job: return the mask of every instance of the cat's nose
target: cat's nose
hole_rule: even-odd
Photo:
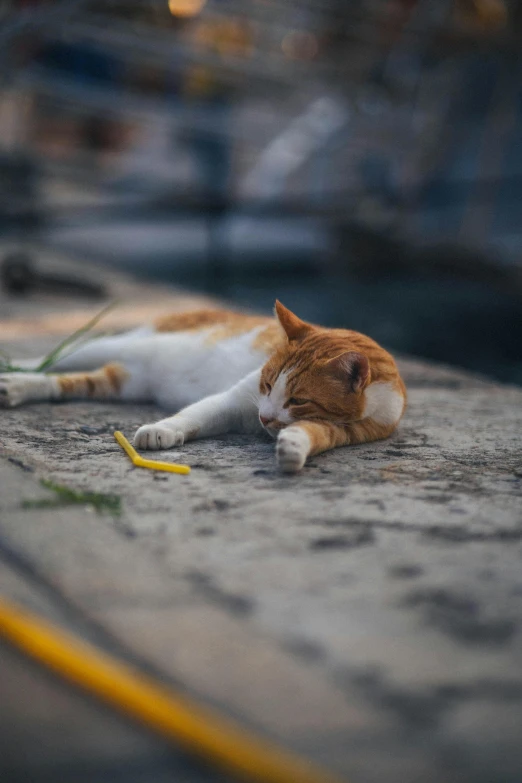
[[[263,426],[267,426],[271,423],[272,419],[269,418],[261,415],[260,414],[259,419]]]

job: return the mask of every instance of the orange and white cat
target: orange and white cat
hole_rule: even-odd
[[[251,316],[222,309],[193,311],[160,318],[153,326],[139,328],[118,336],[96,338],[56,362],[50,374],[29,372],[0,374],[0,404],[9,407],[30,401],[78,398],[155,402],[178,413],[138,429],[133,440],[140,449],[167,449],[193,439],[233,432],[253,432],[265,430],[276,439],[277,462],[282,471],[292,473],[301,470],[308,456],[339,446],[369,442],[389,436],[397,426],[405,407],[406,391],[393,357],[370,338],[351,330],[323,328],[303,321],[277,301],[274,318]]]

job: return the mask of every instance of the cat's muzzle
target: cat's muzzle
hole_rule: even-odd
[[[276,438],[280,430],[284,429],[287,425],[279,421],[274,419],[270,420],[262,416],[259,416],[259,420],[263,428],[272,438]]]

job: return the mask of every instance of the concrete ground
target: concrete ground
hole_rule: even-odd
[[[339,450],[314,458],[299,477],[284,477],[275,470],[272,441],[236,436],[197,442],[155,456],[192,465],[190,477],[153,473],[133,467],[112,437],[116,428],[131,436],[137,426],[161,414],[151,406],[104,403],[39,404],[0,412],[0,591],[231,715],[245,725],[342,773],[352,783],[519,783],[522,758],[520,739],[522,724],[522,389],[495,384],[448,368],[405,359],[400,362],[409,391],[409,409],[398,432],[386,442]],[[136,783],[169,780],[206,783],[220,778],[66,687],[2,643],[0,655],[0,779],[12,781],[121,781]],[[100,306],[35,296],[31,301],[0,300],[0,347],[17,356],[39,354]],[[98,270],[125,305],[111,316],[114,325],[127,325],[166,309],[197,304],[171,292]],[[121,515],[83,505],[27,509],[27,501],[55,497],[38,482],[44,478],[73,489],[114,494],[121,499]]]

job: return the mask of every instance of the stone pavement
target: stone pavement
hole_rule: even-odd
[[[492,783],[519,783],[521,778],[522,682],[522,391],[421,362],[402,360],[410,406],[400,429],[389,441],[339,450],[314,458],[300,476],[286,478],[275,471],[272,441],[238,436],[195,442],[157,457],[190,463],[191,475],[154,474],[133,467],[112,437],[115,428],[131,436],[136,427],[160,414],[153,407],[102,403],[40,404],[0,413],[0,593],[11,596],[232,715],[243,723],[341,772],[352,783]],[[2,646],[0,663],[12,674],[0,684],[0,702],[10,708],[0,720],[5,752],[0,752],[0,768],[14,780],[43,780],[214,781],[213,777],[151,739],[53,681]],[[39,300],[39,304],[9,304],[9,320],[0,318],[0,346],[19,356],[41,352],[88,310],[68,304],[68,321],[59,315],[60,302]],[[121,497],[122,515],[94,512],[90,507],[24,508],[23,501],[53,496],[38,483],[42,477],[78,490],[113,493]],[[124,288],[129,308],[122,321],[186,302],[174,293],[111,276],[114,291]]]

